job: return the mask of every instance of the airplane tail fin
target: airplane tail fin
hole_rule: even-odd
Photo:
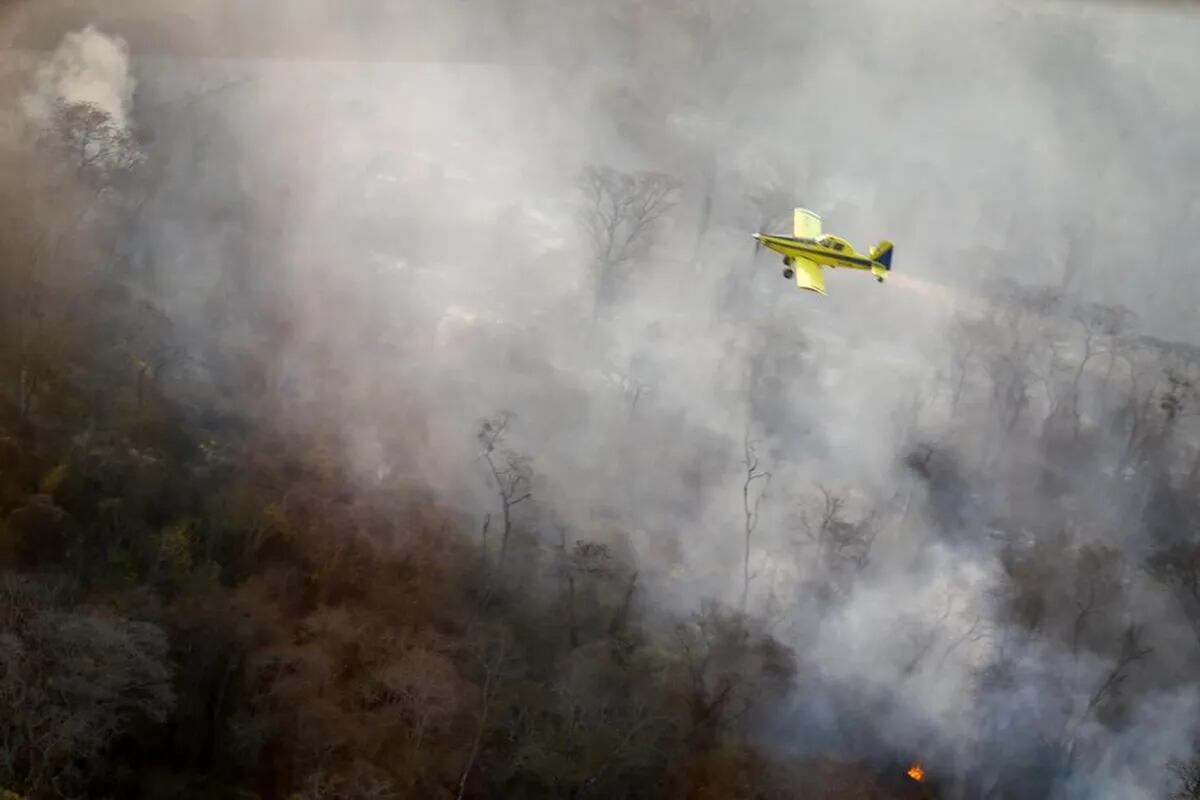
[[[893,248],[892,242],[884,240],[880,242],[871,249],[869,256],[871,260],[883,266],[886,271],[890,271],[892,258]]]

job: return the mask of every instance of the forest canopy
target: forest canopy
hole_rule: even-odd
[[[77,29],[27,3],[0,12],[0,30],[15,37],[56,30],[50,50],[14,50],[0,81],[0,471],[0,798],[945,798],[1200,797],[1200,345],[1194,326],[1195,260],[1177,247],[1200,209],[1183,201],[1200,165],[1195,143],[1169,133],[1200,119],[1167,91],[1137,92],[1177,66],[1133,63],[1125,23],[1181,53],[1162,20],[986,6],[950,19],[989,38],[997,63],[968,62],[951,42],[919,50],[927,9],[889,31],[866,0],[806,19],[818,33],[861,23],[895,50],[833,72],[815,56],[798,87],[788,38],[804,20],[772,2],[555,4],[497,2],[468,27],[463,9],[429,12],[427,49],[486,53],[486,63],[427,66],[163,55],[123,14]],[[828,227],[897,240],[895,282],[841,280],[826,299],[799,296],[748,233],[785,227],[795,204],[823,209]],[[748,114],[771,100],[810,104],[831,86],[860,88],[870,122],[900,98],[913,105],[881,144],[840,129]],[[1133,204],[1147,239],[1171,244],[1172,264],[1143,242],[1138,261],[1094,245],[1133,174],[1160,176],[1161,193]],[[362,47],[406,20],[306,5],[288,25]],[[990,139],[992,108],[970,104],[979,82],[1009,75],[994,99],[1045,138]],[[1113,105],[1158,122],[1158,147],[1135,146],[1144,130],[1101,127]],[[1119,270],[1169,277],[1175,297],[1116,282]],[[224,4],[206,24],[235,26],[253,44],[253,20]],[[920,78],[940,91],[913,95]]]

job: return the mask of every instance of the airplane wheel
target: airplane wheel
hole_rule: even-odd
[[[881,278],[877,278],[877,280],[879,283],[883,283],[884,281],[884,279],[880,277]]]
[[[794,276],[794,272],[791,268],[786,268],[783,272],[783,276],[787,279],[791,280]]]

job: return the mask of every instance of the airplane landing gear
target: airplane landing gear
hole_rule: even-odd
[[[794,271],[789,267],[783,270],[783,278],[791,280],[794,276]]]

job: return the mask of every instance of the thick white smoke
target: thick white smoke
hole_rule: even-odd
[[[32,89],[23,97],[23,107],[27,115],[35,121],[44,122],[50,118],[57,106],[87,104],[106,114],[113,124],[123,129],[128,125],[135,84],[130,68],[130,55],[124,39],[106,34],[90,24],[81,30],[67,34],[53,54],[39,68],[34,76]]]

